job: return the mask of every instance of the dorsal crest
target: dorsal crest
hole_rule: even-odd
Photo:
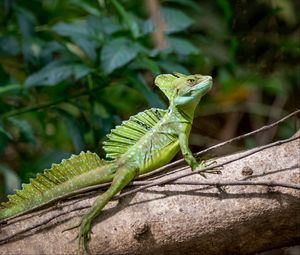
[[[18,206],[26,210],[38,206],[50,200],[49,191],[56,189],[59,185],[64,183],[70,180],[74,177],[102,166],[109,163],[99,158],[97,154],[89,152],[82,152],[78,155],[73,155],[68,159],[64,160],[59,164],[52,164],[52,168],[44,170],[43,174],[38,174],[35,179],[30,179],[30,184],[22,184],[22,190],[16,190],[16,194],[8,196],[9,200],[0,204],[0,208],[3,209],[2,214],[0,210],[0,220],[5,214],[5,209],[10,210],[14,210],[14,206]]]
[[[107,135],[108,140],[105,141],[103,147],[106,153],[106,157],[109,158],[114,159],[119,157],[130,149],[134,145],[162,119],[166,112],[166,110],[159,109],[153,108],[140,113],[136,115],[130,117],[128,121],[123,121],[121,125],[116,127],[116,128],[111,130],[111,133]]]

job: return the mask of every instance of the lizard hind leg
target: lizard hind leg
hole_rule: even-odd
[[[81,220],[78,238],[78,248],[79,254],[84,253],[88,253],[88,248],[87,244],[90,239],[91,228],[93,221],[101,212],[101,211],[110,200],[115,195],[123,189],[138,173],[138,169],[120,168],[116,173],[111,185],[107,191],[106,191],[97,198],[94,203],[84,216],[83,216]]]

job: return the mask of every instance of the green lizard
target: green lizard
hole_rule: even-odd
[[[87,242],[90,238],[90,231],[93,220],[98,216],[105,205],[109,202],[111,198],[119,192],[137,176],[146,173],[166,164],[175,156],[180,149],[186,161],[193,170],[201,170],[203,164],[196,161],[188,146],[188,140],[194,116],[194,111],[200,100],[212,87],[212,80],[211,76],[193,75],[173,74],[164,74],[156,77],[155,83],[168,98],[170,104],[167,110],[153,108],[137,114],[112,130],[104,144],[104,148],[108,159],[104,160],[99,158],[95,153],[88,152],[75,155],[59,164],[54,164],[42,174],[31,180],[29,184],[22,184],[22,190],[17,190],[14,195],[8,196],[9,201],[1,204],[0,220],[25,213],[48,203],[56,198],[90,186],[102,183],[112,182],[107,191],[100,195],[82,218],[80,224],[79,237],[79,251],[87,249]]]

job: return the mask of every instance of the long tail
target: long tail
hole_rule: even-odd
[[[15,194],[8,196],[9,201],[0,204],[0,219],[4,219],[13,216],[26,212],[41,206],[57,198],[82,188],[101,183],[105,183],[111,181],[113,177],[113,170],[110,163],[99,158],[96,153],[87,152],[83,152],[78,155],[73,155],[68,159],[63,161],[59,164],[53,164],[51,168],[45,170],[43,174],[38,174],[35,179],[30,179],[30,184],[22,184],[22,190],[16,190]]]

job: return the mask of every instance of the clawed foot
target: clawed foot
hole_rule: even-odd
[[[87,244],[91,237],[91,221],[87,218],[83,218],[80,223],[72,226],[63,230],[62,232],[68,231],[73,229],[76,228],[80,227],[79,232],[80,233],[76,236],[75,240],[78,239],[78,255],[85,254],[89,254],[88,246]]]
[[[88,242],[91,238],[91,222],[88,218],[84,218],[81,223],[80,228],[78,239],[78,250],[79,254],[89,254],[88,247]]]
[[[202,161],[203,162],[197,163],[198,164],[192,167],[192,170],[195,171],[199,172],[199,174],[205,178],[207,178],[205,174],[220,174],[222,173],[220,169],[214,169],[202,170],[205,168],[211,165],[216,164],[216,161],[213,161],[208,164],[206,164],[206,163]]]

